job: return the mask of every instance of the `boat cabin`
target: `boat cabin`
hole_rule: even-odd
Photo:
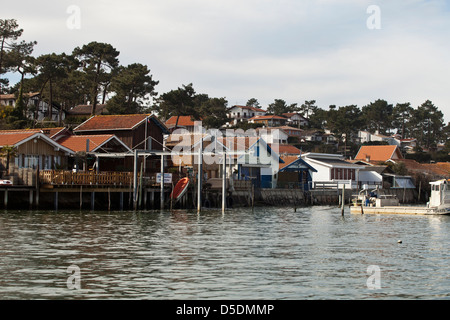
[[[440,180],[438,181],[432,182],[430,183],[431,187],[431,193],[430,200],[428,204],[429,207],[435,207],[444,206],[449,207],[450,205],[450,180]]]

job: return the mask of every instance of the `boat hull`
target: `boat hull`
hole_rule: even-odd
[[[378,207],[370,207],[352,206],[350,210],[352,214],[392,214],[415,215],[450,215],[450,208],[440,209],[436,208],[404,206]]]
[[[170,196],[172,200],[173,200],[177,201],[181,199],[184,194],[186,193],[190,182],[188,178],[183,178],[177,183],[173,190],[173,191]]]

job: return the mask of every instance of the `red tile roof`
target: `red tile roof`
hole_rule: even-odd
[[[86,151],[86,146],[88,138],[89,140],[89,151],[92,152],[96,151],[96,149],[100,147],[105,143],[114,137],[114,135],[81,135],[77,136],[73,136],[65,137],[59,141],[59,145],[60,144],[65,147],[70,149],[75,152],[81,152]]]
[[[285,145],[282,144],[278,145],[278,152],[280,155],[284,154],[299,155],[301,154],[301,150],[292,145]],[[273,149],[272,145],[268,145],[272,148]]]
[[[59,127],[55,128],[40,128],[30,129],[10,130],[1,130],[0,133],[8,133],[6,134],[13,133],[13,134],[20,133],[42,133],[51,138],[52,138],[56,135],[63,132],[67,128],[63,127]]]
[[[280,158],[285,162],[279,164],[279,170],[280,170],[288,166],[300,158],[298,156],[294,156],[288,155],[290,156],[284,155],[280,156]]]
[[[34,135],[38,134],[37,132],[29,131],[27,132],[0,132],[0,146],[13,146],[17,144],[18,144],[24,140],[33,136]]]
[[[148,117],[154,117],[153,115],[147,114],[133,114],[131,115],[99,115],[92,117],[74,129],[75,132],[92,131],[122,130],[130,130],[142,122]]]
[[[0,131],[0,146],[17,146],[28,141],[36,138],[43,140],[47,143],[64,151],[72,154],[72,150],[67,148],[59,143],[53,140],[47,135],[44,134],[44,133],[31,130],[25,130],[21,132],[13,131]]]
[[[446,163],[440,162],[431,164],[425,163],[418,163],[417,161],[410,159],[401,159],[394,162],[400,162],[404,163],[406,168],[410,174],[415,173],[424,173],[433,175],[439,177],[450,178],[450,163]]]
[[[384,146],[362,146],[354,160],[362,160],[366,161],[369,157],[371,162],[375,161],[378,162],[384,162],[390,159],[402,159],[403,157],[400,151],[397,146],[393,145],[388,145]]]
[[[188,126],[192,126],[196,125],[194,123],[196,120],[193,119],[192,116],[179,116],[178,121],[178,126],[182,126],[184,127]],[[173,116],[170,118],[165,122],[166,126],[171,127],[175,126],[177,122],[177,116]]]
[[[273,115],[268,115],[266,116],[256,116],[252,118],[248,119],[251,120],[288,120],[284,117]]]

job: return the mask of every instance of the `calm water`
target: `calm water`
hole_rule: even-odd
[[[351,215],[347,210],[345,217],[341,218],[340,209],[332,207],[314,207],[295,210],[291,208],[258,208],[252,213],[251,209],[236,209],[223,215],[219,211],[196,212],[116,212],[112,213],[70,212],[0,212],[0,299],[266,299],[450,299],[450,217],[438,217]],[[371,275],[366,271],[371,264],[379,267],[381,289],[369,290],[367,284]],[[72,275],[67,269],[71,266],[78,266],[80,278],[80,289],[68,289],[67,279]]]

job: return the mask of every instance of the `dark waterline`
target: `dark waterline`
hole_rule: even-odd
[[[254,299],[450,299],[449,237],[450,217],[436,216],[352,215],[348,212],[342,218],[340,209],[335,207],[297,208],[267,208],[237,209],[224,213],[213,210],[200,213],[183,211],[167,212],[89,212],[71,211],[49,212],[7,211],[0,213],[0,299]],[[381,289],[370,290],[367,283],[371,275],[367,272],[368,266],[379,266]],[[67,281],[72,275],[67,269],[72,266],[79,268],[81,289],[69,289]]]

